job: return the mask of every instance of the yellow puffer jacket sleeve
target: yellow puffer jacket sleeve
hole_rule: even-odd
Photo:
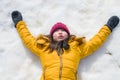
[[[108,37],[111,32],[109,28],[107,26],[103,26],[96,35],[87,42],[86,42],[82,44],[81,49],[82,53],[81,51],[82,55],[81,58],[84,58],[90,55],[91,54],[101,46],[105,41]]]
[[[32,36],[32,35],[28,30],[24,21],[19,21],[17,25],[16,26],[18,32],[23,42],[32,52],[38,56],[39,56],[40,52],[40,48],[39,50],[36,45],[37,45],[36,42],[36,38]]]

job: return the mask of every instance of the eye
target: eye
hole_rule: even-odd
[[[61,31],[66,31],[63,29],[61,29]]]
[[[63,29],[58,29],[55,31],[66,31]]]

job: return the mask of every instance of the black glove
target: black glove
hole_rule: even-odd
[[[20,21],[22,21],[22,14],[18,11],[13,11],[11,15],[12,17],[13,22],[14,22],[16,28],[17,23]]]
[[[119,17],[115,16],[114,16],[110,17],[110,18],[107,23],[106,25],[108,26],[111,31],[118,25],[119,21]]]

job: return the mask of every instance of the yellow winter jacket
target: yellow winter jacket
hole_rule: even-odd
[[[109,28],[107,26],[103,26],[97,34],[91,39],[87,42],[85,42],[80,45],[79,38],[75,37],[75,36],[70,39],[68,43],[70,46],[70,48],[68,50],[64,50],[64,53],[60,56],[59,57],[56,51],[50,52],[48,47],[50,43],[50,40],[45,36],[41,35],[38,39],[32,36],[30,32],[28,30],[26,26],[25,22],[21,21],[17,23],[17,30],[22,40],[27,47],[36,55],[40,58],[40,61],[42,65],[43,71],[43,72],[42,76],[40,80],[77,80],[77,75],[76,75],[78,67],[78,65],[81,59],[91,54],[100,47],[107,38],[111,32]],[[38,47],[37,43],[41,44],[42,45]],[[62,74],[59,73],[61,72]]]

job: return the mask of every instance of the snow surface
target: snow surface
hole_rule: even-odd
[[[71,34],[74,34],[78,36],[85,36],[88,40],[98,32],[100,28],[104,25],[111,16],[116,15],[120,17],[120,0],[0,0],[0,80],[39,80],[40,77],[42,72],[41,65],[39,61],[39,58],[37,57],[28,50],[23,44],[15,28],[11,18],[11,12],[15,10],[19,10],[21,12],[30,32],[35,36],[37,36],[40,34],[49,34],[50,27],[54,24],[59,21],[65,23],[69,28],[71,32]],[[92,55],[82,60],[79,66],[78,72],[79,80],[120,80],[120,23],[114,30],[102,47],[98,50]]]

